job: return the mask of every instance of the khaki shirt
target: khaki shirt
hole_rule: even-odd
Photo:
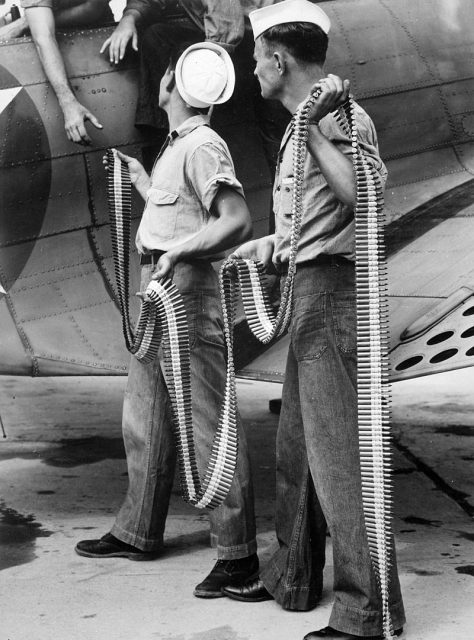
[[[308,152],[305,158],[303,194],[303,212],[301,232],[297,257],[297,263],[313,260],[321,254],[339,255],[351,260],[355,260],[354,217],[353,209],[336,198],[313,157]],[[291,217],[293,189],[293,154],[292,123],[290,122],[282,140],[278,158],[273,193],[275,220],[275,248],[273,258],[276,267],[289,261]],[[384,185],[387,175],[387,171],[379,155],[376,132],[372,121],[368,115],[359,105],[355,105],[355,118],[359,136],[359,142],[365,156],[379,174]],[[345,135],[332,114],[328,114],[320,123],[320,131],[346,155],[352,155],[351,140]]]
[[[221,185],[229,186],[244,196],[241,183],[236,179],[234,167],[227,145],[217,133],[209,127],[209,117],[200,115],[189,118],[169,136],[170,143],[158,157],[153,168],[144,211],[136,237],[136,245],[141,254],[156,250],[168,251],[193,237],[212,222],[211,205]],[[209,259],[221,259],[221,255]]]

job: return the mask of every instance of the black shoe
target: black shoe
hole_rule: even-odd
[[[311,640],[319,638],[325,638],[329,640],[384,640],[383,635],[364,637],[350,634],[336,630],[329,626],[324,628],[310,633],[304,636],[303,640]],[[403,632],[403,627],[394,631],[394,636],[400,636]]]
[[[257,553],[250,556],[235,560],[218,560],[208,576],[199,584],[195,588],[193,592],[195,596],[203,598],[212,598],[223,597],[222,588],[231,585],[239,585],[245,582],[245,581],[258,575],[259,567],[259,563]]]
[[[227,596],[232,599],[245,602],[260,602],[273,599],[273,597],[266,589],[261,579],[259,577],[248,581],[240,585],[231,586],[227,586],[222,589],[222,594]]]
[[[101,539],[83,540],[77,543],[75,550],[81,556],[97,558],[124,557],[133,560],[151,560],[156,558],[160,552],[145,552],[131,545],[124,543],[108,532]]]

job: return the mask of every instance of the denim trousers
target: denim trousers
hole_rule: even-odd
[[[277,442],[276,497],[276,528],[278,547],[262,574],[265,586],[284,609],[306,610],[314,607],[321,595],[325,560],[326,528],[330,533],[333,550],[335,600],[328,625],[342,632],[363,636],[379,635],[382,631],[381,597],[370,555],[363,514],[357,420],[357,351],[354,264],[335,256],[330,264],[319,265],[308,263],[299,266],[295,278],[294,307]],[[405,623],[394,549],[390,581],[390,606],[395,630]]]
[[[123,408],[123,434],[126,452],[129,480],[128,492],[111,531],[118,539],[146,551],[154,551],[162,548],[165,525],[175,472],[176,452],[171,405],[163,359],[163,346],[154,362],[144,365],[132,356]],[[176,264],[173,281],[181,292],[186,310],[189,328],[194,438],[199,472],[203,479],[218,421],[225,385],[226,364],[222,314],[217,275],[211,263],[205,259]],[[237,559],[256,553],[253,487],[246,440],[239,418],[239,449],[237,465],[231,489],[224,503],[209,513],[212,546],[217,547],[217,557],[224,559]],[[145,290],[151,278],[153,268],[147,265],[142,267],[141,291]]]

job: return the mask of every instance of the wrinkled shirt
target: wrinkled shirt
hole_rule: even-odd
[[[156,250],[168,251],[190,239],[215,220],[211,212],[212,203],[220,187],[224,185],[233,188],[244,197],[242,186],[236,177],[234,167],[227,145],[217,133],[209,127],[209,116],[200,115],[189,118],[169,136],[170,143],[158,157],[152,172],[150,186],[147,192],[146,204],[136,237],[136,245],[141,254]],[[215,255],[208,259],[220,259],[224,255]]]
[[[339,255],[351,260],[355,260],[355,231],[354,212],[352,207],[338,200],[329,186],[316,161],[309,152],[305,155],[303,195],[303,211],[301,233],[298,247],[297,263],[313,260],[322,254]],[[281,143],[276,170],[273,194],[273,205],[275,216],[275,246],[273,261],[277,267],[289,262],[292,203],[294,182],[293,169],[293,125],[290,121]],[[379,155],[376,132],[372,121],[366,112],[356,103],[355,108],[355,117],[361,150],[371,165],[375,168],[384,184],[387,176],[387,170]],[[333,114],[329,114],[319,122],[321,132],[346,155],[352,156],[351,141],[342,130]]]
[[[128,0],[125,13],[131,11],[139,13],[141,22],[145,24],[151,24],[165,18],[167,8],[178,5],[189,18],[205,35],[205,39],[219,44],[231,52],[240,42],[244,33],[244,20],[242,8],[239,0],[139,0]]]

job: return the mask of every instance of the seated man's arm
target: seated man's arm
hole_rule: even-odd
[[[30,29],[32,38],[36,46],[45,73],[54,90],[64,116],[65,128],[69,140],[81,144],[89,144],[91,141],[85,129],[85,123],[88,119],[95,127],[102,128],[102,126],[91,112],[78,102],[68,82],[64,64],[55,35],[55,20],[52,10],[48,7],[32,7],[24,10]]]
[[[159,16],[161,4],[155,3],[153,4],[152,0],[128,0],[122,18],[112,34],[103,44],[100,51],[102,54],[108,47],[110,63],[118,64],[123,59],[128,44],[131,40],[133,50],[138,51],[138,37],[137,26],[141,23],[148,22],[152,16],[155,21]]]

